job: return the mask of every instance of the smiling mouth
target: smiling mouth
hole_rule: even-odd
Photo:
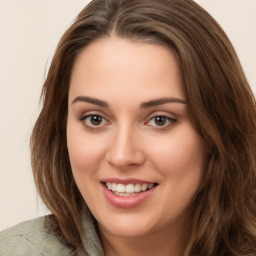
[[[149,190],[158,185],[157,183],[152,183],[148,184],[144,183],[140,184],[141,183],[131,184],[126,184],[128,185],[123,184],[107,182],[104,182],[105,187],[110,191],[115,194],[119,196],[133,196]]]

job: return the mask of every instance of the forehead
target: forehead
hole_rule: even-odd
[[[80,54],[75,62],[71,78],[70,89],[70,97],[75,97],[79,94],[85,94],[89,96],[97,96],[104,97],[106,93],[121,96],[126,94],[133,95],[134,99],[138,96],[146,98],[159,97],[168,96],[184,98],[183,87],[178,62],[173,52],[169,49],[160,45],[142,42],[132,42],[127,40],[113,37],[98,40],[85,48]]]

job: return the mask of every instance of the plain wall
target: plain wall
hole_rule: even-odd
[[[0,196],[0,230],[22,221],[46,214],[48,210],[42,205],[36,194],[30,163],[29,142],[31,131],[39,111],[39,99],[42,85],[44,80],[46,65],[50,60],[59,39],[78,13],[89,1],[83,0],[36,0],[0,0],[0,86],[1,90],[0,97]],[[215,17],[227,33],[236,49],[249,81],[254,91],[256,92],[256,4],[256,0],[199,0],[198,2]]]

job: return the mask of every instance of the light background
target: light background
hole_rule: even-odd
[[[38,199],[33,182],[32,173],[30,164],[29,143],[30,136],[33,125],[39,112],[39,98],[47,67],[60,37],[72,22],[77,14],[89,1],[84,0],[0,0],[0,130],[0,230],[22,221],[46,214],[47,210]],[[227,33],[236,49],[248,79],[255,93],[256,90],[256,0],[198,0],[197,2],[207,10],[217,20]]]

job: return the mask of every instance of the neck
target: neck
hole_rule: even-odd
[[[162,232],[133,237],[124,237],[116,236],[107,232],[105,229],[100,228],[100,233],[103,246],[104,250],[104,255],[109,256],[128,256],[132,255],[147,256],[155,255],[168,256],[182,256],[184,248],[184,236],[183,232],[177,232],[177,230],[173,230]]]

